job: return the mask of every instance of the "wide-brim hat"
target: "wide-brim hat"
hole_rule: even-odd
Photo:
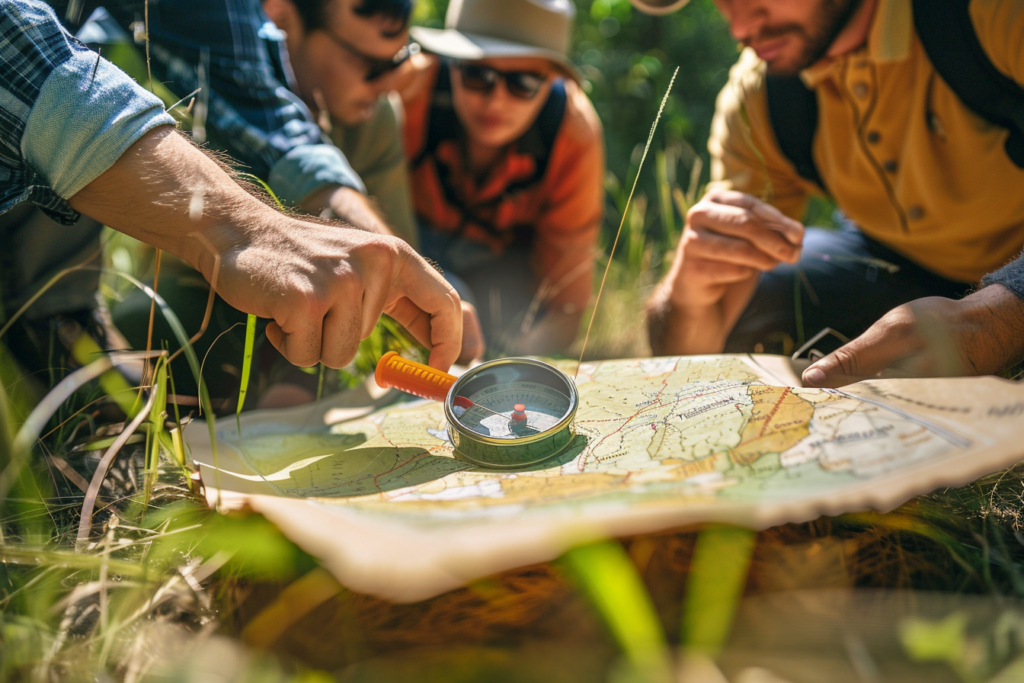
[[[427,51],[455,59],[470,61],[500,57],[538,57],[550,60],[566,75],[577,81],[582,80],[579,72],[569,59],[568,54],[575,9],[570,0],[452,0],[448,9],[444,29],[417,27],[411,29],[412,37]]]
[[[653,15],[664,15],[673,12],[687,4],[688,0],[630,0],[634,7],[645,13]]]

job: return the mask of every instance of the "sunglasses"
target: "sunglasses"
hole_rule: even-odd
[[[529,71],[500,71],[491,67],[475,63],[460,62],[456,64],[460,72],[463,86],[470,90],[488,94],[492,92],[499,81],[504,81],[506,89],[512,96],[523,99],[533,99],[548,80],[548,75]]]
[[[412,41],[404,46],[390,59],[382,59],[366,54],[342,38],[333,31],[325,26],[321,30],[338,46],[363,62],[364,68],[363,82],[372,82],[397,69],[414,55],[420,52],[420,45]]]

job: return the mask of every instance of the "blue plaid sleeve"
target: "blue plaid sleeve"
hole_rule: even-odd
[[[342,153],[323,134],[303,101],[295,93],[294,82],[283,45],[284,35],[266,17],[259,0],[160,0],[149,4],[150,51],[153,79],[161,82],[180,97],[202,88],[193,111],[193,132],[199,142],[209,142],[213,147],[226,151],[244,170],[264,179],[279,198],[293,205],[314,191],[328,185],[341,185],[365,191],[363,184]],[[134,23],[142,19],[144,6],[141,0],[108,0],[102,4],[129,34]]]
[[[22,201],[32,201],[53,218],[64,224],[74,224],[79,216],[66,201],[112,165],[127,148],[153,127],[175,123],[164,111],[158,99],[142,90],[126,75],[76,41],[60,25],[51,9],[37,0],[0,0],[0,214]]]

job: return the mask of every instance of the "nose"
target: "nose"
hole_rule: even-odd
[[[719,5],[729,24],[730,32],[734,39],[741,43],[750,41],[758,35],[765,23],[767,16],[767,11],[763,4],[762,0],[726,0]]]

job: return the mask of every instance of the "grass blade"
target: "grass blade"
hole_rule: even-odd
[[[682,621],[682,646],[713,657],[727,641],[738,604],[743,594],[756,536],[755,532],[737,527],[718,525],[710,525],[699,534],[691,562]]]
[[[150,397],[143,408],[122,432],[114,443],[103,456],[90,482],[83,505],[76,543],[76,550],[81,551],[88,543],[92,522],[93,513],[100,487],[112,462],[122,447],[149,415],[156,401],[159,392],[155,390],[150,392]]]
[[[113,361],[108,357],[103,357],[71,373],[60,382],[46,395],[29,415],[13,440],[9,463],[0,475],[0,501],[5,500],[10,488],[19,476],[21,468],[27,459],[33,444],[50,418],[81,386],[98,377],[113,367]]]
[[[239,416],[243,409],[250,377],[253,349],[255,336],[256,316],[250,313],[247,318],[244,348],[244,355],[241,373],[240,392],[236,412],[236,420],[238,423],[238,431],[241,435],[241,430]]]
[[[630,558],[618,542],[604,541],[570,550],[563,556],[562,561],[582,588],[607,625],[631,665],[641,671],[658,671],[662,666],[667,677],[669,659],[665,637],[650,596]]]
[[[619,226],[608,257],[608,261],[598,291],[593,311],[587,329],[582,346],[574,377],[578,374],[585,353],[588,340],[595,320],[597,316],[598,308],[618,242],[627,218],[632,200],[658,124],[661,118],[679,70],[677,66],[664,95],[657,114],[649,132],[647,141],[628,197],[623,211]]]

